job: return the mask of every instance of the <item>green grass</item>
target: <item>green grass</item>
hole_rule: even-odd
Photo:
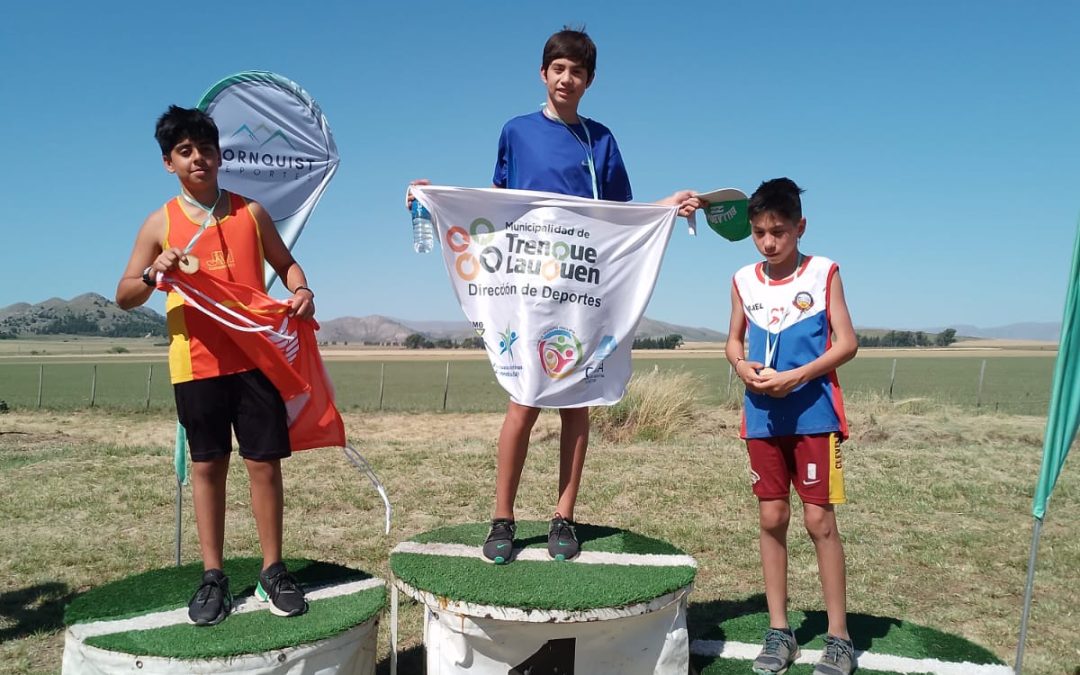
[[[411,586],[454,601],[525,609],[575,611],[624,606],[647,602],[682,588],[693,581],[696,571],[689,567],[656,567],[523,561],[497,566],[479,559],[444,557],[395,552],[390,558],[390,566],[396,577]]]
[[[1045,415],[1055,359],[1044,357],[988,357],[981,398],[977,391],[982,358],[966,357],[899,357],[893,392],[893,400],[919,399],[989,412]],[[381,409],[395,411],[441,411],[446,375],[446,361],[394,360],[386,362]],[[483,360],[451,360],[446,410],[458,412],[490,412],[505,409],[507,397],[497,382],[489,364]],[[704,401],[715,405],[738,399],[742,392],[737,377],[729,386],[728,363],[720,358],[635,358],[635,370],[683,371],[702,381]],[[125,410],[140,410],[145,407],[148,362],[98,363],[95,406]],[[341,410],[379,410],[379,386],[382,363],[374,361],[335,361],[327,363]],[[93,363],[52,362],[44,364],[42,407],[53,409],[74,409],[89,406]],[[840,382],[848,398],[889,393],[892,358],[857,358],[839,371]],[[15,407],[25,409],[37,407],[39,364],[24,362],[0,362],[0,399]],[[153,409],[172,409],[173,398],[165,362],[155,362],[150,400]]]
[[[194,590],[200,583],[203,569],[200,561],[181,566],[157,569],[123,578],[89,590],[73,599],[65,611],[64,619],[67,624],[126,618],[186,606]],[[301,584],[310,587],[326,584],[367,579],[373,577],[369,573],[339,565],[305,559],[286,559],[287,566]],[[227,559],[223,570],[229,578],[231,593],[238,599],[254,594],[262,564],[262,558]]]
[[[931,628],[983,646],[1001,660],[1011,660],[1015,650],[1032,522],[1031,503],[1039,465],[1044,418],[938,405],[899,405],[868,397],[853,397],[849,410],[853,435],[845,449],[848,504],[838,509],[839,528],[847,556],[848,604],[853,618],[862,615]],[[14,411],[0,418],[0,645],[0,673],[58,672],[63,644],[63,608],[83,592],[172,564],[175,485],[171,467],[172,410],[147,413]],[[489,517],[494,494],[495,446],[503,415],[346,412],[346,428],[383,479],[396,510],[391,536],[382,535],[382,501],[336,451],[301,452],[284,464],[286,555],[334,562],[390,579],[388,552],[399,542],[453,523],[476,523]],[[734,636],[738,617],[763,612],[762,603],[746,600],[762,590],[756,508],[747,477],[745,446],[737,438],[738,410],[705,403],[681,432],[670,440],[613,442],[593,436],[575,516],[581,521],[612,526],[671,543],[699,561],[688,616],[691,639],[715,634],[719,626]],[[1069,459],[1056,488],[1043,529],[1024,673],[1069,674],[1077,665],[1075,627],[1080,618],[1075,589],[1080,587],[1080,476]],[[546,410],[537,421],[516,504],[522,522],[549,519],[556,501],[559,416]],[[789,536],[789,593],[792,605],[811,618],[823,608],[813,548],[801,524],[802,512],[796,501]],[[227,493],[226,556],[259,554],[243,462],[233,461]],[[423,608],[407,601],[401,607],[401,672],[420,672]],[[184,488],[182,553],[185,564],[199,559],[189,488]],[[483,526],[450,529],[462,543],[479,543]],[[385,620],[380,627],[380,675],[388,673],[388,634]],[[872,633],[875,652],[893,637]],[[521,560],[497,572],[524,573]],[[746,641],[757,642],[752,620],[747,619]],[[542,534],[542,528],[522,530],[528,539]]]
[[[856,650],[920,659],[926,658],[954,662],[967,662],[977,664],[1003,664],[1001,660],[988,650],[961,637],[903,620],[862,614],[848,614],[849,627]],[[692,625],[691,632],[695,639],[729,641],[759,644],[769,624],[767,612],[736,614],[728,618],[709,617],[708,626],[699,632]],[[788,617],[801,649],[823,649],[827,623],[827,617],[820,611],[791,611]],[[749,672],[749,663],[745,660],[692,655],[691,662],[701,675],[744,675]],[[788,672],[810,675],[814,665],[801,664],[792,667]],[[691,619],[703,624],[702,612],[692,605],[690,609]],[[874,674],[882,671],[859,668],[858,674]]]
[[[597,552],[642,554],[683,555],[683,551],[667,542],[618,528],[580,523],[576,529],[579,540],[586,550]],[[442,527],[417,535],[409,540],[421,543],[446,543],[479,546],[487,535],[489,523],[481,522]],[[517,521],[515,547],[546,549],[548,521]]]
[[[226,621],[212,629],[185,624],[177,624],[159,628],[102,635],[86,639],[86,644],[103,649],[131,654],[187,659],[219,658],[245,654],[256,654],[314,642],[332,637],[369,620],[381,611],[386,605],[386,588],[380,587],[348,595],[311,601],[308,613],[286,619],[272,615],[269,611],[248,612],[231,616]]]
[[[852,613],[848,615],[849,630],[856,649],[915,658],[931,658],[952,661],[964,661],[981,664],[998,664],[1003,662],[986,648],[954,635],[899,619]],[[717,621],[695,633],[694,639],[709,640],[724,640],[756,644],[760,642],[769,625],[769,618],[767,612],[740,615]],[[801,647],[812,649],[823,649],[828,623],[825,613],[821,611],[790,611],[789,622]],[[703,623],[699,617],[697,623]]]
[[[455,557],[395,552],[390,558],[390,566],[396,577],[418,589],[457,601],[516,608],[573,611],[622,606],[649,601],[680,589],[693,581],[696,569],[687,566],[679,567],[580,564],[552,561],[516,561],[507,565],[494,565],[478,558]],[[584,550],[595,552],[679,555],[683,552],[666,542],[617,528],[580,524],[576,530]],[[447,543],[480,546],[489,526],[483,522],[442,528],[418,535],[410,540],[423,543]],[[515,540],[516,547],[546,549],[547,522],[519,521]]]

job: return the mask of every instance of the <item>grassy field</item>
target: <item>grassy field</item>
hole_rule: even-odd
[[[362,358],[328,358],[327,367],[334,382],[340,407],[344,410],[441,411],[446,390],[446,411],[493,412],[503,409],[507,398],[482,354],[458,352],[439,356],[399,352]],[[93,390],[95,406],[133,411],[146,408],[149,378],[149,408],[164,410],[172,408],[173,400],[165,360],[146,361],[146,355],[75,355],[53,358],[24,357],[0,359],[0,399],[17,408],[37,408],[40,376],[42,407],[62,410],[89,407]],[[1038,415],[1046,412],[1054,360],[1048,356],[1011,356],[991,351],[957,356],[902,354],[896,357],[896,374],[892,389],[893,400],[955,405],[980,411]],[[684,371],[700,379],[706,402],[716,404],[742,395],[737,378],[729,382],[729,364],[718,354],[680,355],[647,355],[634,357],[635,371]],[[839,370],[841,384],[849,398],[888,396],[894,358],[882,358],[870,350]],[[986,364],[981,395],[978,384],[984,359]]]
[[[850,612],[912,621],[968,638],[1011,662],[1015,649],[1031,526],[1030,506],[1041,452],[1042,417],[1014,415],[861,396],[848,406],[854,436],[846,447],[849,502],[838,515],[848,557]],[[128,575],[172,564],[175,484],[171,474],[173,413],[165,408],[142,414],[115,410],[41,411],[16,410],[0,415],[0,585],[0,673],[58,672],[62,646],[62,609],[77,593]],[[493,494],[495,440],[501,420],[500,413],[420,413],[347,411],[349,437],[380,472],[396,508],[391,536],[381,534],[382,502],[335,450],[303,452],[286,463],[286,554],[357,566],[386,579],[388,551],[398,542],[444,524],[486,519]],[[737,408],[702,401],[678,436],[664,441],[592,441],[577,517],[585,522],[623,527],[670,542],[698,559],[700,566],[689,615],[692,638],[727,618],[761,610],[763,601],[756,547],[756,504],[749,492],[745,451],[736,436]],[[1080,662],[1075,631],[1080,570],[1080,482],[1073,462],[1066,464],[1044,526],[1025,673],[1072,673]],[[539,420],[519,499],[518,518],[545,519],[555,503],[558,416],[546,411]],[[236,557],[258,552],[242,463],[234,463],[228,494],[227,553]],[[804,532],[793,524],[790,549],[791,608],[812,611],[821,607],[813,550]],[[420,672],[420,607],[406,604],[402,619],[402,673]],[[186,563],[197,559],[189,490],[185,489],[183,554]],[[388,627],[382,623],[380,673],[387,673]]]

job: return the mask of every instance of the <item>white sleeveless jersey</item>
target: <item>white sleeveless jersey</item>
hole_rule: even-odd
[[[769,280],[764,273],[764,262],[743,267],[735,274],[733,282],[746,318],[746,336],[749,348],[748,360],[765,363],[767,342],[773,345],[772,362],[765,365],[780,371],[793,369],[811,362],[823,354],[831,344],[829,301],[829,283],[839,267],[832,260],[819,256],[807,256],[792,277],[778,281]],[[746,392],[741,434],[744,439],[837,432],[847,438],[847,427],[839,384],[834,371],[800,386],[781,399]]]

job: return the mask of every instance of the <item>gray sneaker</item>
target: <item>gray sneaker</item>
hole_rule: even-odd
[[[800,655],[800,651],[797,643],[792,633],[771,628],[766,632],[763,648],[754,661],[752,666],[753,672],[757,675],[780,675],[786,672]]]
[[[855,666],[854,648],[852,642],[828,634],[825,639],[825,648],[821,658],[814,668],[813,675],[851,675]]]

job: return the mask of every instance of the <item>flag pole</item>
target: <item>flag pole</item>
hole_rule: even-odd
[[[178,476],[176,482],[175,521],[175,563],[177,567],[181,567],[181,545],[182,523],[182,482]]]
[[[1038,546],[1043,519],[1035,518],[1030,552],[1020,628],[1019,638],[1015,663],[1014,672],[1018,675],[1022,672],[1022,665],[1033,593],[1034,580]]]

